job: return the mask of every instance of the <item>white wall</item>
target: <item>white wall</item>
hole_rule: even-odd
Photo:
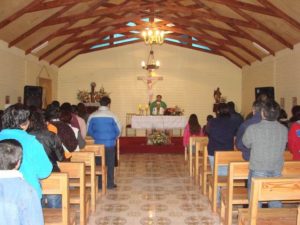
[[[48,78],[52,80],[53,89],[52,91],[53,95],[53,99],[57,99],[57,77],[58,71],[55,66],[50,66],[43,62],[38,61],[36,57],[29,55],[25,56],[24,51],[16,48],[8,48],[6,43],[0,40],[0,109],[4,109],[5,100],[5,96],[10,96],[10,104],[16,103],[19,96],[23,99],[24,85],[37,85],[37,77]],[[47,74],[46,69],[48,72]]]
[[[161,68],[157,70],[157,74],[163,76],[164,81],[158,81],[154,86],[154,95],[162,94],[164,100],[169,107],[179,106],[185,110],[185,115],[189,116],[192,112],[198,115],[201,124],[204,124],[208,114],[212,114],[212,108],[214,101],[213,92],[218,86],[226,98],[235,102],[239,111],[241,108],[241,70],[223,57],[192,50],[164,44],[163,45],[154,47],[154,51],[155,59],[161,60]],[[142,81],[138,81],[136,77],[147,75],[146,71],[141,69],[140,62],[147,59],[149,52],[149,47],[139,43],[95,52],[78,56],[70,62],[59,69],[58,92],[58,98],[61,102],[68,101],[74,103],[78,102],[76,97],[78,90],[86,90],[90,91],[90,83],[94,81],[97,85],[95,90],[99,90],[102,84],[106,91],[111,92],[112,104],[112,109],[125,125],[126,113],[131,112],[137,113],[138,104],[146,105],[148,101],[146,84]]]
[[[292,98],[297,96],[298,100],[298,104],[300,104],[300,90],[299,86],[300,82],[300,44],[296,44],[293,50],[287,49],[283,50],[279,52],[274,56],[270,56],[266,58],[261,62],[257,62],[250,66],[243,67],[243,74],[242,85],[243,89],[242,96],[242,112],[249,112],[251,108],[251,105],[255,98],[254,93],[254,87],[270,86],[274,86],[275,90],[275,98],[280,104],[280,99],[284,97],[285,107],[284,107],[289,115],[292,105]]]

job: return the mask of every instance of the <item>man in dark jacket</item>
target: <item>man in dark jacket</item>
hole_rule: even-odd
[[[95,140],[95,144],[105,144],[105,157],[107,168],[107,188],[110,189],[117,187],[114,182],[114,175],[115,157],[115,153],[116,141],[121,132],[121,127],[120,123],[118,119],[110,110],[111,99],[107,96],[103,96],[100,101],[100,107],[97,111],[90,115],[87,125],[88,129],[88,134]],[[102,183],[100,177],[99,178],[98,187],[101,188]]]

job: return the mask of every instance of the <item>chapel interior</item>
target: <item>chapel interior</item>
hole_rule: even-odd
[[[115,179],[118,187],[104,194],[97,190],[96,209],[89,212],[85,223],[80,222],[78,206],[76,224],[85,225],[213,225],[226,224],[226,219],[222,218],[220,208],[213,210],[207,194],[203,194],[200,181],[195,169],[198,158],[187,150],[193,156],[186,155],[182,142],[183,128],[169,129],[168,133],[174,141],[162,151],[158,146],[152,148],[146,145],[149,129],[135,129],[131,127],[132,116],[149,116],[149,102],[154,101],[156,95],[160,95],[169,108],[179,108],[186,119],[191,114],[197,114],[201,126],[205,125],[207,115],[212,114],[216,100],[213,92],[219,88],[223,102],[234,101],[236,110],[245,118],[251,111],[257,88],[273,90],[275,99],[290,117],[292,107],[300,104],[300,71],[300,0],[12,0],[0,0],[0,109],[4,110],[7,106],[18,102],[22,103],[30,98],[33,103],[38,102],[44,108],[54,100],[76,104],[82,101],[91,112],[97,110],[99,104],[93,93],[104,91],[109,95],[112,101],[110,109],[119,119],[122,125],[122,129],[118,147],[119,165],[115,169]],[[163,36],[157,38],[163,40],[156,40],[143,36],[143,31],[164,32]],[[238,208],[246,207],[242,205],[235,208],[231,224],[238,224]],[[42,87],[42,92],[37,91],[36,87]],[[197,147],[202,148],[202,143]]]

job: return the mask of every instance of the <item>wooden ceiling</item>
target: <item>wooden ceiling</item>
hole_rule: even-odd
[[[142,42],[141,31],[146,28],[155,26],[167,32],[165,44],[174,45],[218,55],[223,56],[239,67],[250,64],[255,61],[260,60],[269,54],[274,55],[278,51],[285,48],[293,49],[293,45],[300,42],[300,0],[127,0],[0,0],[0,38],[8,43],[9,47],[15,46],[24,50],[26,54],[36,55],[40,60],[44,60],[59,67],[65,64],[78,55],[133,43]]]

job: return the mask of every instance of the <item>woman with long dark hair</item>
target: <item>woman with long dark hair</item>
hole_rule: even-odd
[[[189,140],[191,136],[202,136],[201,127],[201,126],[198,121],[197,115],[195,114],[191,114],[189,118],[189,120],[184,130],[183,139],[183,145],[186,147],[188,147],[189,143]]]

